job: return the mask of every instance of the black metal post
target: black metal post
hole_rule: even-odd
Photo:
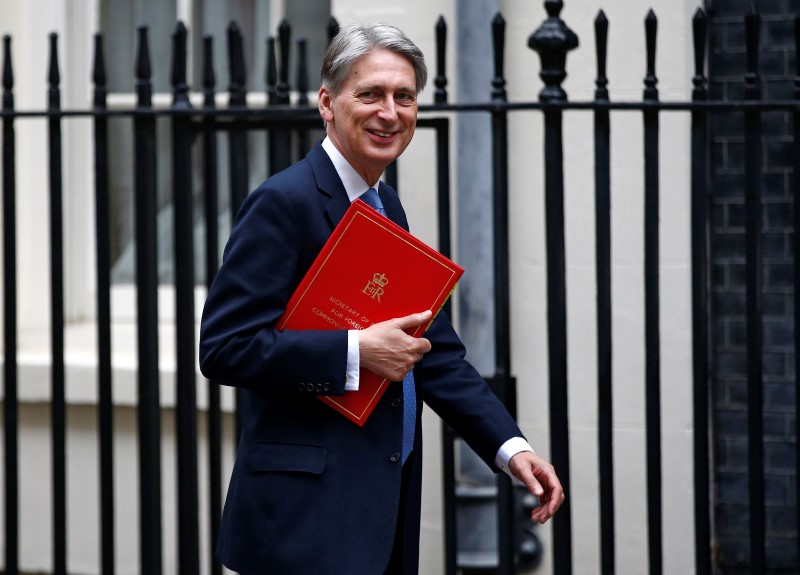
[[[436,133],[437,181],[437,202],[439,251],[446,256],[451,256],[451,220],[450,197],[450,164],[449,123],[447,119],[433,121]],[[437,75],[437,85],[445,86],[447,82],[445,67],[446,43],[446,23],[441,16],[436,23],[436,50],[438,66]],[[439,104],[447,103],[447,92],[443,90],[437,90],[434,101]],[[450,313],[450,302],[448,301],[445,308],[446,313]]]
[[[3,316],[4,357],[3,366],[4,465],[4,495],[5,567],[10,574],[19,571],[19,519],[18,390],[18,363],[17,359],[18,345],[16,236],[16,181],[15,158],[14,98],[13,92],[14,82],[10,36],[6,34],[3,38],[4,49],[3,66],[3,97],[2,110],[10,115],[3,116],[2,147],[3,168],[2,179],[3,209]]]
[[[328,44],[329,46],[334,37],[338,34],[340,27],[335,17],[331,16],[328,22],[327,27],[327,37]]]
[[[442,421],[443,493],[443,510],[445,561],[445,575],[457,575],[457,514],[455,490],[456,477],[455,458],[455,443],[457,436],[449,426]],[[439,231],[439,250],[446,255],[451,251],[450,228],[449,181],[449,167],[445,169],[441,162],[449,166],[449,122],[445,122],[436,129],[437,147],[437,208]],[[441,15],[435,26],[437,73],[436,86],[443,85],[434,92],[434,103],[443,103],[447,102],[447,92],[443,89],[447,81],[445,76],[444,65],[445,60],[446,24]],[[397,189],[397,162],[391,162],[386,177],[388,183]],[[448,299],[446,313],[450,313],[451,303]]]
[[[695,567],[697,575],[711,575],[710,483],[709,412],[709,359],[710,355],[709,332],[710,309],[709,302],[709,234],[708,131],[707,112],[697,110],[692,112],[691,143],[692,148],[691,195],[692,200],[691,225],[692,306],[693,356],[693,420],[695,555]],[[705,102],[708,97],[707,83],[704,72],[707,31],[706,14],[698,8],[693,19],[695,75],[693,79],[694,87],[692,98],[694,102]]]
[[[272,106],[277,105],[277,62],[276,45],[274,36],[268,36],[267,41],[266,77],[265,75],[267,94],[267,105]]]
[[[303,38],[297,39],[298,62],[296,78],[296,82],[298,94],[298,107],[303,108],[309,107],[309,100],[308,96],[309,84],[307,58],[307,40]],[[297,146],[297,158],[303,158],[308,152],[310,148],[309,133],[308,129],[303,128],[298,131]]]
[[[643,114],[644,132],[644,272],[645,306],[645,394],[648,528],[648,552],[649,574],[660,575],[663,569],[662,534],[662,503],[660,381],[659,240],[659,116],[657,110],[645,110]],[[658,103],[657,79],[655,72],[657,18],[651,9],[645,20],[647,68],[643,98],[645,102]]]
[[[438,248],[443,255],[450,256],[452,251],[451,242],[450,178],[450,163],[449,121],[444,119],[434,121],[436,136],[437,175],[437,202]],[[457,436],[446,424],[442,423],[443,477],[444,496],[443,507],[443,517],[445,537],[445,572],[449,575],[455,575],[457,567],[455,484],[455,457],[454,442]],[[397,164],[393,161],[390,186],[397,187]],[[445,313],[450,314],[452,303],[449,299],[443,307]]]
[[[139,44],[136,65],[137,110],[134,119],[134,163],[137,308],[138,376],[138,401],[140,488],[140,536],[141,572],[151,575],[160,575],[162,571],[161,472],[161,442],[158,330],[158,289],[156,229],[157,214],[156,199],[156,126],[152,106],[151,72],[147,28],[143,26],[138,28]]]
[[[750,568],[752,573],[763,573],[766,569],[763,446],[763,382],[762,269],[761,242],[762,208],[760,194],[761,136],[761,118],[759,110],[748,110],[744,113],[745,131],[745,242],[747,353],[748,445],[748,479],[750,522]],[[745,76],[745,100],[755,102],[761,99],[759,82],[758,57],[760,16],[754,11],[746,19],[747,72]]]
[[[443,517],[445,540],[445,575],[456,575],[458,567],[457,560],[457,515],[455,489],[456,479],[455,456],[455,443],[457,436],[450,427],[443,422],[441,426],[442,430],[443,484]],[[449,123],[445,121],[443,129],[436,129],[437,143],[437,199],[440,251],[446,255],[450,253],[451,248],[450,233],[449,177]],[[434,103],[445,103],[447,99],[445,70],[446,26],[444,19],[440,16],[435,26],[437,73],[435,83],[437,88],[434,94]],[[387,179],[397,189],[397,163],[392,161]],[[446,313],[450,312],[451,302],[447,301]],[[443,159],[448,168],[444,168],[441,163]]]
[[[209,380],[207,414],[209,453],[208,471],[209,475],[208,499],[209,503],[209,549],[210,571],[212,575],[221,575],[222,567],[214,558],[214,550],[218,539],[222,505],[222,460],[221,397],[219,384]],[[203,181],[205,224],[206,228],[205,241],[205,271],[206,287],[210,286],[219,267],[218,190],[217,139],[213,117],[205,116],[203,123]],[[203,110],[212,111],[215,107],[215,75],[213,65],[213,38],[207,35],[204,39],[203,66],[203,87],[204,97]]]
[[[233,222],[239,209],[247,196],[249,189],[249,181],[247,132],[237,120],[229,130],[228,160],[231,223]],[[243,43],[240,30],[235,23],[231,22],[227,30],[230,88],[229,106],[233,108],[246,107],[246,73],[244,59]],[[242,420],[241,411],[245,398],[243,390],[239,388],[235,389],[236,416],[236,431],[234,440],[237,444],[242,431]]]
[[[97,290],[96,313],[98,357],[98,423],[101,532],[101,575],[113,575],[115,568],[115,546],[113,444],[113,411],[111,335],[110,258],[108,120],[102,113],[107,109],[106,96],[106,76],[102,35],[95,34],[93,75],[94,91],[94,110],[100,113],[94,115],[95,201],[95,229]]]
[[[434,94],[434,102],[439,103],[443,103],[447,102],[447,79],[445,70],[446,64],[446,50],[445,50],[447,34],[447,26],[443,16],[440,16],[436,22],[435,31],[436,44],[437,48],[436,52],[437,72],[434,82],[436,88]]]
[[[595,216],[596,252],[598,388],[598,470],[600,521],[601,574],[612,575],[615,571],[614,481],[613,434],[613,352],[611,258],[611,219],[610,138],[610,115],[608,109],[596,109],[594,113],[595,143]],[[597,61],[597,74],[595,96],[595,103],[605,103],[609,101],[608,81],[606,75],[608,21],[602,9],[595,20],[595,30]]]
[[[197,457],[196,382],[196,359],[194,308],[194,234],[191,133],[190,118],[185,112],[191,111],[186,80],[186,52],[187,32],[183,23],[179,22],[173,35],[172,85],[173,89],[173,111],[177,112],[172,119],[172,148],[174,203],[174,238],[176,333],[176,405],[178,528],[178,572],[183,575],[199,574],[198,468]]]
[[[56,114],[60,109],[60,75],[58,63],[57,33],[50,33],[50,61],[48,79],[48,111],[52,113],[48,120],[48,153],[49,161],[50,221],[51,321],[51,401],[53,525],[53,567],[55,575],[66,575],[66,413],[65,390],[64,332],[63,202],[62,145],[61,117]]]
[[[507,110],[500,108],[491,113],[492,139],[492,183],[493,241],[495,365],[493,381],[495,392],[515,419],[517,407],[515,382],[511,373],[509,246],[508,199],[508,125]],[[515,559],[520,536],[516,530],[514,492],[510,477],[504,473],[497,475],[498,501],[498,574],[513,574],[515,570]],[[498,13],[492,21],[494,68],[491,98],[493,103],[507,103],[504,74],[505,20]]]
[[[442,483],[443,497],[444,558],[444,575],[457,575],[457,525],[455,483],[455,445],[456,435],[450,427],[442,422],[442,469],[443,479]]]
[[[309,107],[309,102],[308,93],[309,87],[307,41],[304,37],[297,40],[298,60],[296,75],[296,82],[298,93],[298,107]]]
[[[249,179],[247,155],[247,134],[240,123],[234,123],[229,133],[229,148],[231,211],[232,220],[249,192]],[[239,27],[232,21],[227,30],[230,84],[229,89],[230,96],[229,107],[246,107],[246,75],[244,59],[243,42]]]
[[[291,31],[288,21],[284,19],[278,27],[278,40],[280,56],[280,64],[278,68],[278,77],[275,89],[275,104],[286,106],[290,104],[290,96],[288,80],[288,73]],[[290,166],[292,162],[291,153],[291,131],[283,126],[269,129],[269,164],[270,174],[274,174]]]
[[[578,38],[559,17],[564,3],[560,0],[544,0],[548,17],[538,30],[528,38],[528,46],[539,53],[541,61],[540,77],[546,84],[538,97],[542,103],[551,104],[544,109],[545,136],[545,203],[547,270],[549,389],[549,407],[551,460],[558,473],[565,492],[570,494],[570,478],[567,357],[566,275],[564,219],[564,194],[562,110],[557,105],[567,101],[567,96],[561,85],[566,76],[566,53],[578,46]],[[571,505],[568,497],[553,521],[553,550],[554,572],[560,575],[572,573],[571,532]]]
[[[794,292],[795,296],[794,315],[795,334],[794,341],[795,363],[795,438],[800,437],[800,410],[800,361],[796,361],[800,356],[800,305],[797,300],[800,289],[800,129],[800,108],[793,113],[794,129],[793,134],[794,138],[793,171],[795,175],[793,180],[794,214],[793,228],[794,282]],[[800,15],[794,21],[796,65],[796,73],[794,81],[794,99],[800,103]],[[800,441],[795,440],[796,476],[800,476]],[[795,501],[800,501],[800,481],[795,481]],[[800,527],[800,503],[796,508],[796,524]],[[800,537],[797,537],[797,557],[800,562]]]

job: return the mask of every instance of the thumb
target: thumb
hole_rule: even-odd
[[[530,462],[522,455],[529,455],[523,452],[519,457],[512,458],[509,466],[510,470],[515,477],[525,485],[529,492],[540,498],[544,493],[544,489],[536,475]]]
[[[531,474],[527,481],[526,480],[526,485],[529,491],[536,496],[540,497],[544,494],[544,490],[541,484],[536,477]]]
[[[432,317],[432,313],[429,309],[423,312],[412,314],[402,317],[396,319],[395,325],[399,328],[404,330],[410,328],[416,327],[426,322]]]

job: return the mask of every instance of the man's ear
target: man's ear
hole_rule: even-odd
[[[318,108],[321,116],[324,122],[328,123],[333,120],[334,116],[332,104],[333,104],[333,97],[330,91],[326,86],[322,86],[319,91],[318,96]]]

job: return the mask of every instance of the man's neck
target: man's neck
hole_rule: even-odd
[[[347,160],[337,147],[330,137],[326,137],[321,144],[323,148],[330,158],[339,177],[342,182],[351,201],[355,200],[362,193],[369,187],[374,187],[377,189],[380,178],[380,174],[373,182],[368,182],[364,178]]]

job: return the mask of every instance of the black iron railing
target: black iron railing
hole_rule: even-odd
[[[86,110],[61,109],[57,36],[50,36],[48,107],[42,112],[16,110],[10,36],[4,37],[2,121],[4,408],[4,560],[6,573],[19,573],[19,489],[18,350],[16,127],[19,122],[44,118],[47,122],[49,180],[52,362],[53,573],[67,573],[66,404],[65,395],[62,128],[66,121],[88,118],[93,123],[98,349],[98,432],[100,465],[101,573],[115,573],[115,534],[111,307],[109,203],[109,121],[127,121],[133,125],[136,254],[140,560],[142,574],[161,574],[163,563],[158,285],[156,232],[157,161],[169,161],[172,171],[176,318],[177,542],[180,573],[195,574],[206,561],[212,574],[222,572],[212,557],[200,557],[199,499],[208,498],[211,546],[216,538],[223,498],[221,404],[218,385],[208,382],[208,493],[199,493],[194,290],[194,191],[199,176],[203,196],[205,235],[203,281],[210,284],[219,264],[218,200],[220,192],[218,138],[227,137],[230,204],[234,215],[249,191],[248,134],[267,131],[269,173],[286,167],[309,149],[311,130],[320,128],[317,111],[308,107],[304,41],[298,39],[300,106],[290,107],[288,57],[292,30],[285,21],[268,43],[268,105],[264,108],[248,107],[242,37],[234,23],[226,31],[229,66],[228,107],[217,107],[212,38],[203,39],[202,107],[192,107],[186,73],[187,30],[179,23],[173,38],[171,107],[157,110],[153,105],[147,29],[140,28],[135,72],[136,105],[129,109],[108,109],[102,36],[95,36],[93,108]],[[686,291],[692,302],[695,567],[698,574],[712,573],[709,378],[711,343],[709,299],[709,118],[722,113],[742,114],[745,125],[748,405],[751,571],[763,573],[766,565],[763,456],[760,208],[761,116],[770,110],[793,114],[795,175],[800,171],[800,64],[793,101],[763,101],[758,87],[758,15],[747,16],[747,69],[744,101],[709,101],[706,74],[707,15],[699,9],[694,18],[694,88],[691,101],[661,102],[655,66],[657,19],[652,11],[645,17],[646,71],[642,101],[612,102],[605,72],[609,21],[601,10],[595,21],[597,72],[595,97],[592,101],[570,102],[561,84],[566,74],[566,55],[579,41],[560,18],[561,0],[545,0],[548,18],[528,42],[541,55],[543,88],[538,101],[508,102],[504,78],[505,22],[499,14],[492,23],[494,67],[486,102],[448,104],[445,52],[447,28],[443,18],[436,23],[436,67],[434,104],[422,106],[419,127],[436,131],[438,246],[443,253],[451,252],[450,115],[466,112],[486,113],[491,119],[492,161],[495,368],[486,378],[514,416],[517,412],[516,379],[512,368],[508,180],[509,166],[508,121],[511,114],[534,113],[543,115],[551,457],[569,494],[570,490],[566,268],[564,205],[563,115],[585,109],[594,115],[597,318],[598,460],[601,573],[615,573],[615,534],[614,503],[613,379],[611,218],[611,114],[641,113],[643,125],[644,278],[648,573],[661,574],[663,569],[659,230],[660,120],[666,112],[691,115],[691,214],[691,284]],[[507,574],[536,562],[520,551],[519,502],[509,479],[501,474],[494,489],[498,521],[495,572]],[[458,561],[455,437],[445,428],[444,461],[445,572],[449,575],[477,567]],[[554,522],[552,560],[555,574],[572,573],[572,512],[569,498]],[[170,119],[171,155],[159,155],[158,118]],[[394,165],[386,175],[403,193]],[[795,226],[800,225],[800,209],[795,202]],[[330,39],[338,27],[332,20],[327,34]],[[795,265],[795,290],[800,286],[800,273]],[[202,158],[199,172],[194,170],[194,157]],[[795,258],[800,249],[795,233]]]

